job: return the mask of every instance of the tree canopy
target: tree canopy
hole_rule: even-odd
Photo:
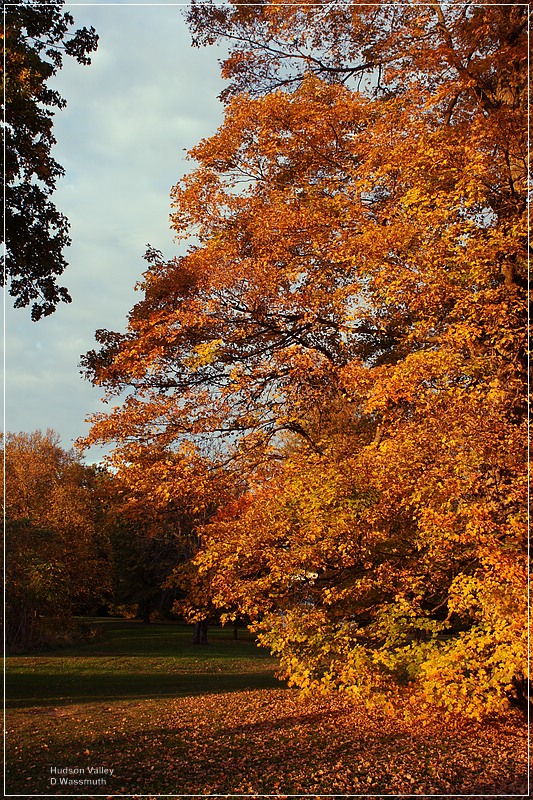
[[[53,132],[53,120],[55,109],[65,108],[66,102],[57,91],[50,88],[47,82],[61,69],[64,54],[72,56],[81,64],[90,64],[89,54],[96,50],[98,41],[94,28],[81,28],[73,32],[74,19],[70,13],[63,11],[64,3],[38,3],[29,0],[16,4],[2,3],[4,18],[2,49],[5,60],[4,88],[5,154],[4,170],[6,250],[4,272],[16,308],[30,306],[32,319],[37,320],[52,313],[60,302],[71,302],[68,290],[56,282],[67,266],[63,251],[70,244],[68,219],[56,208],[50,197],[64,171],[50,153],[56,141]]]
[[[167,262],[153,249],[126,334],[98,331],[101,348],[83,359],[87,375],[114,395],[128,392],[121,404],[95,418],[90,441],[115,441],[115,458],[141,469],[143,452],[178,453],[211,461],[211,474],[232,469],[237,490],[199,530],[202,546],[192,565],[211,590],[211,603],[250,616],[264,641],[280,656],[284,673],[302,689],[337,687],[367,697],[407,680],[427,699],[475,715],[504,707],[516,681],[526,675],[525,435],[527,208],[527,8],[522,5],[347,6],[261,4],[193,5],[189,18],[197,44],[228,40],[226,118],[217,133],[190,150],[197,167],[172,189],[176,237],[190,241],[187,254]]]
[[[28,647],[47,644],[70,634],[72,613],[94,609],[110,589],[111,563],[107,518],[107,508],[111,493],[105,474],[80,462],[73,452],[67,452],[60,446],[57,434],[50,430],[30,433],[7,433],[2,442],[2,464],[5,468],[6,600],[6,641],[9,647]]]

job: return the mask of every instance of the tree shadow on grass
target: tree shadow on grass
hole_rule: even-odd
[[[255,637],[246,630],[239,631],[239,639],[234,639],[230,629],[212,626],[209,630],[209,645],[203,648],[193,644],[193,627],[189,625],[163,622],[155,622],[147,625],[138,620],[96,619],[89,618],[84,624],[88,627],[94,629],[96,635],[92,638],[63,647],[8,654],[15,657],[37,658],[42,657],[55,659],[70,658],[77,659],[95,656],[152,657],[177,657],[207,659],[214,657],[224,660],[243,657],[260,660],[271,658],[267,650],[257,646]]]
[[[20,674],[6,679],[6,707],[11,708],[59,706],[118,700],[139,700],[193,696],[258,689],[282,688],[283,684],[270,672],[215,672],[203,671],[195,673],[165,672],[148,672],[124,674],[117,665],[117,673],[111,674],[82,676],[56,673]]]
[[[268,702],[264,706],[264,719],[258,718],[256,704],[246,709],[246,697],[240,714],[233,713],[231,698],[225,697],[217,709],[228,707],[227,721],[218,714],[218,724],[212,724],[213,700],[203,712],[200,706],[179,704],[160,717],[145,718],[137,727],[107,732],[92,739],[87,764],[97,758],[116,771],[106,790],[119,794],[250,794],[248,787],[261,794],[291,794],[295,792],[323,796],[347,793],[351,796],[385,795],[429,797],[436,794],[455,795],[501,796],[512,779],[512,764],[501,764],[491,747],[501,734],[497,725],[486,728],[487,741],[484,745],[479,739],[481,728],[474,725],[459,739],[444,727],[433,737],[420,728],[408,729],[392,721],[385,727],[380,720],[362,712],[357,723],[342,709],[299,708],[282,704],[274,715]],[[89,744],[81,731],[69,740],[70,763],[84,765],[79,756]],[[435,760],[439,772],[431,777],[428,771],[428,758]],[[485,758],[489,774],[480,774],[480,761]],[[514,785],[520,795],[522,783],[518,780]],[[471,750],[480,747],[475,759],[471,757]],[[255,721],[245,721],[250,710]],[[23,778],[13,775],[14,784]],[[434,791],[427,792],[432,782]]]

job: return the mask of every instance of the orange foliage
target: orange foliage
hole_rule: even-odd
[[[217,605],[251,615],[293,682],[303,688],[340,686],[358,694],[381,690],[395,681],[414,680],[428,699],[476,715],[504,707],[516,681],[525,676],[525,299],[527,252],[526,215],[526,9],[522,6],[445,7],[277,6],[194,7],[190,16],[199,41],[237,37],[223,72],[232,78],[224,125],[190,152],[199,165],[172,190],[177,237],[196,237],[185,256],[167,263],[154,251],[126,335],[99,333],[103,349],[85,357],[88,376],[114,393],[130,388],[126,402],[96,419],[90,440],[116,441],[118,454],[127,453],[131,439],[171,451],[194,447],[216,467],[229,463],[249,490],[246,500],[202,528],[203,547],[194,564]],[[354,86],[357,75],[369,76],[369,85]]]
[[[7,433],[2,443],[5,473],[6,614],[6,640],[9,647],[33,647],[68,638],[72,612],[95,608],[109,590],[111,565],[106,512],[107,499],[110,494],[105,478],[97,469],[81,464],[74,454],[61,449],[58,435],[49,429],[46,433]]]
[[[484,798],[526,795],[528,762],[524,728],[516,715],[480,723],[455,717],[444,720],[438,711],[428,712],[407,704],[408,715],[383,709],[367,710],[343,696],[301,698],[293,691],[282,688],[209,693],[189,696],[126,699],[69,705],[56,711],[50,725],[50,713],[43,721],[30,716],[26,708],[9,709],[7,720],[10,745],[7,757],[8,785],[12,793],[26,794],[29,780],[35,791],[46,795],[50,787],[46,768],[52,754],[72,753],[72,764],[90,766],[95,759],[115,767],[107,789],[117,796],[154,798],[161,796],[279,798],[301,796],[316,800],[332,800],[341,796],[356,798],[418,797],[423,800],[438,796]],[[23,756],[28,746],[33,746],[44,767],[36,771]],[[225,659],[225,669],[242,670],[242,661]],[[22,746],[31,737],[32,745]]]

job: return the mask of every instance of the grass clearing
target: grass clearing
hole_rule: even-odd
[[[257,647],[246,632],[235,642],[229,630],[212,630],[209,647],[192,646],[190,627],[160,624],[146,626],[134,621],[100,621],[101,636],[84,644],[45,654],[10,657],[7,666],[7,795],[37,796],[49,794],[86,796],[179,794],[366,795],[525,795],[527,761],[525,727],[518,713],[480,724],[457,719],[444,722],[440,714],[415,716],[407,721],[402,713],[368,712],[343,697],[302,699],[274,679],[275,661]],[[68,785],[58,782],[65,779],[107,781],[103,784]],[[51,768],[81,770],[70,777],[51,772]],[[90,769],[113,770],[112,774],[99,772],[91,774]]]
[[[14,656],[9,659],[6,678],[8,707],[43,706],[125,699],[132,700],[149,698],[200,695],[212,692],[238,691],[244,688],[280,687],[273,674],[276,662],[263,650],[258,649],[249,633],[241,631],[238,640],[234,641],[230,630],[212,628],[209,647],[193,646],[190,627],[184,625],[154,624],[148,626],[136,621],[100,620],[95,623],[100,632],[96,638],[82,644],[39,655]]]

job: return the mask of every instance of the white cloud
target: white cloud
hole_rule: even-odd
[[[145,266],[142,258],[147,242],[170,254],[175,252],[169,227],[170,189],[191,166],[183,152],[216,130],[222,119],[222,108],[216,98],[222,88],[217,60],[221,54],[214,49],[192,49],[181,8],[164,6],[110,6],[96,5],[71,8],[77,26],[93,24],[100,36],[100,44],[91,66],[85,68],[68,58],[55,84],[68,103],[67,108],[56,113],[54,129],[58,143],[53,154],[68,172],[54,195],[57,206],[70,219],[73,244],[66,253],[70,266],[60,281],[69,287],[74,302],[38,323],[31,323],[28,310],[12,311],[9,296],[6,300],[6,426],[8,430],[57,429],[65,446],[88,431],[83,418],[98,409],[100,392],[81,379],[78,366],[80,355],[93,347],[96,328],[124,329],[126,314],[137,299],[133,289]]]

